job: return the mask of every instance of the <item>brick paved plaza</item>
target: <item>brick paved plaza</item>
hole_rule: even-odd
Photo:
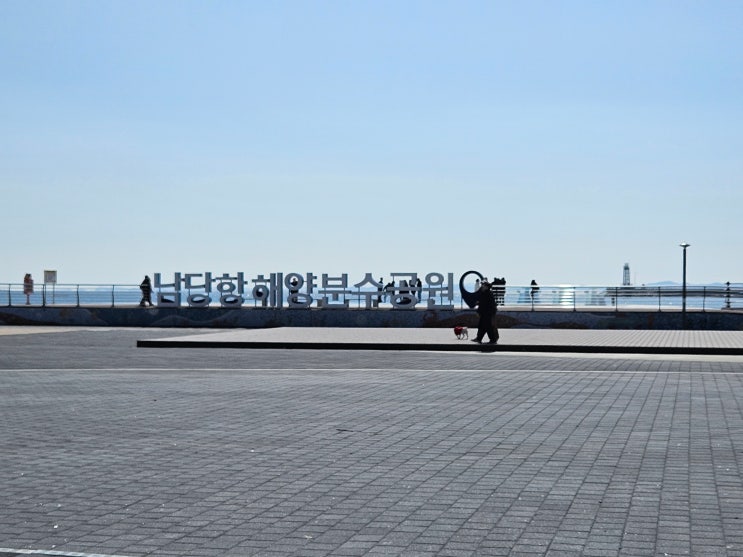
[[[743,356],[601,354],[414,351],[136,348],[136,341],[205,333],[156,329],[0,328],[0,556],[26,554],[148,556],[323,556],[400,555],[413,556],[541,555],[631,556],[698,555],[743,556]]]

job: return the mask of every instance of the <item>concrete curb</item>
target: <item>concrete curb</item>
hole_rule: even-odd
[[[743,356],[743,348],[719,347],[657,346],[585,345],[546,345],[500,344],[496,345],[469,343],[436,344],[426,343],[386,343],[364,342],[301,342],[279,341],[213,341],[203,340],[195,341],[170,339],[138,340],[136,346],[140,348],[171,348],[244,349],[359,350],[388,351],[436,351],[459,352],[502,352],[573,353],[650,354],[707,355]]]

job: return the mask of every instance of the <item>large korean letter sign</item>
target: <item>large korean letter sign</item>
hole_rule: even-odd
[[[387,305],[393,309],[413,309],[425,300],[427,309],[453,309],[453,274],[429,273],[421,279],[417,273],[391,273],[392,280],[385,285],[382,277],[377,281],[371,273],[366,273],[363,279],[358,282],[349,281],[348,275],[344,273],[339,276],[292,273],[272,273],[267,277],[261,274],[251,279],[242,273],[215,275],[209,272],[201,273],[174,273],[172,281],[164,282],[161,273],[154,273],[154,285],[158,307],[180,307],[184,300],[188,307],[208,307],[216,302],[222,307],[238,308],[250,300],[257,307],[300,309],[310,308],[314,302],[317,308],[328,309],[342,309],[352,307],[369,309]]]

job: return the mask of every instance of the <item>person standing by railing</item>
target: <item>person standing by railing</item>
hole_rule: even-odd
[[[30,305],[30,297],[32,293],[33,295],[34,289],[34,282],[30,273],[26,273],[24,277],[23,291],[26,296],[26,305]]]
[[[532,279],[531,282],[530,286],[531,288],[530,293],[532,304],[532,306],[536,300],[537,302],[538,296],[539,287],[535,279]]]
[[[505,301],[506,285],[506,281],[505,277],[499,278],[494,277],[492,283],[494,286],[494,290],[495,300],[497,304],[503,305]]]
[[[152,287],[150,278],[146,275],[144,279],[140,285],[140,289],[142,293],[142,298],[139,305],[144,308],[147,303],[150,307],[154,305],[151,301]]]

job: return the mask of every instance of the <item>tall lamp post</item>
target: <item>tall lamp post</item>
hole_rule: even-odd
[[[690,244],[684,242],[679,245],[683,250],[683,264],[682,287],[682,325],[683,329],[687,329],[686,303],[687,291],[686,269],[687,267],[687,248],[690,247]]]

